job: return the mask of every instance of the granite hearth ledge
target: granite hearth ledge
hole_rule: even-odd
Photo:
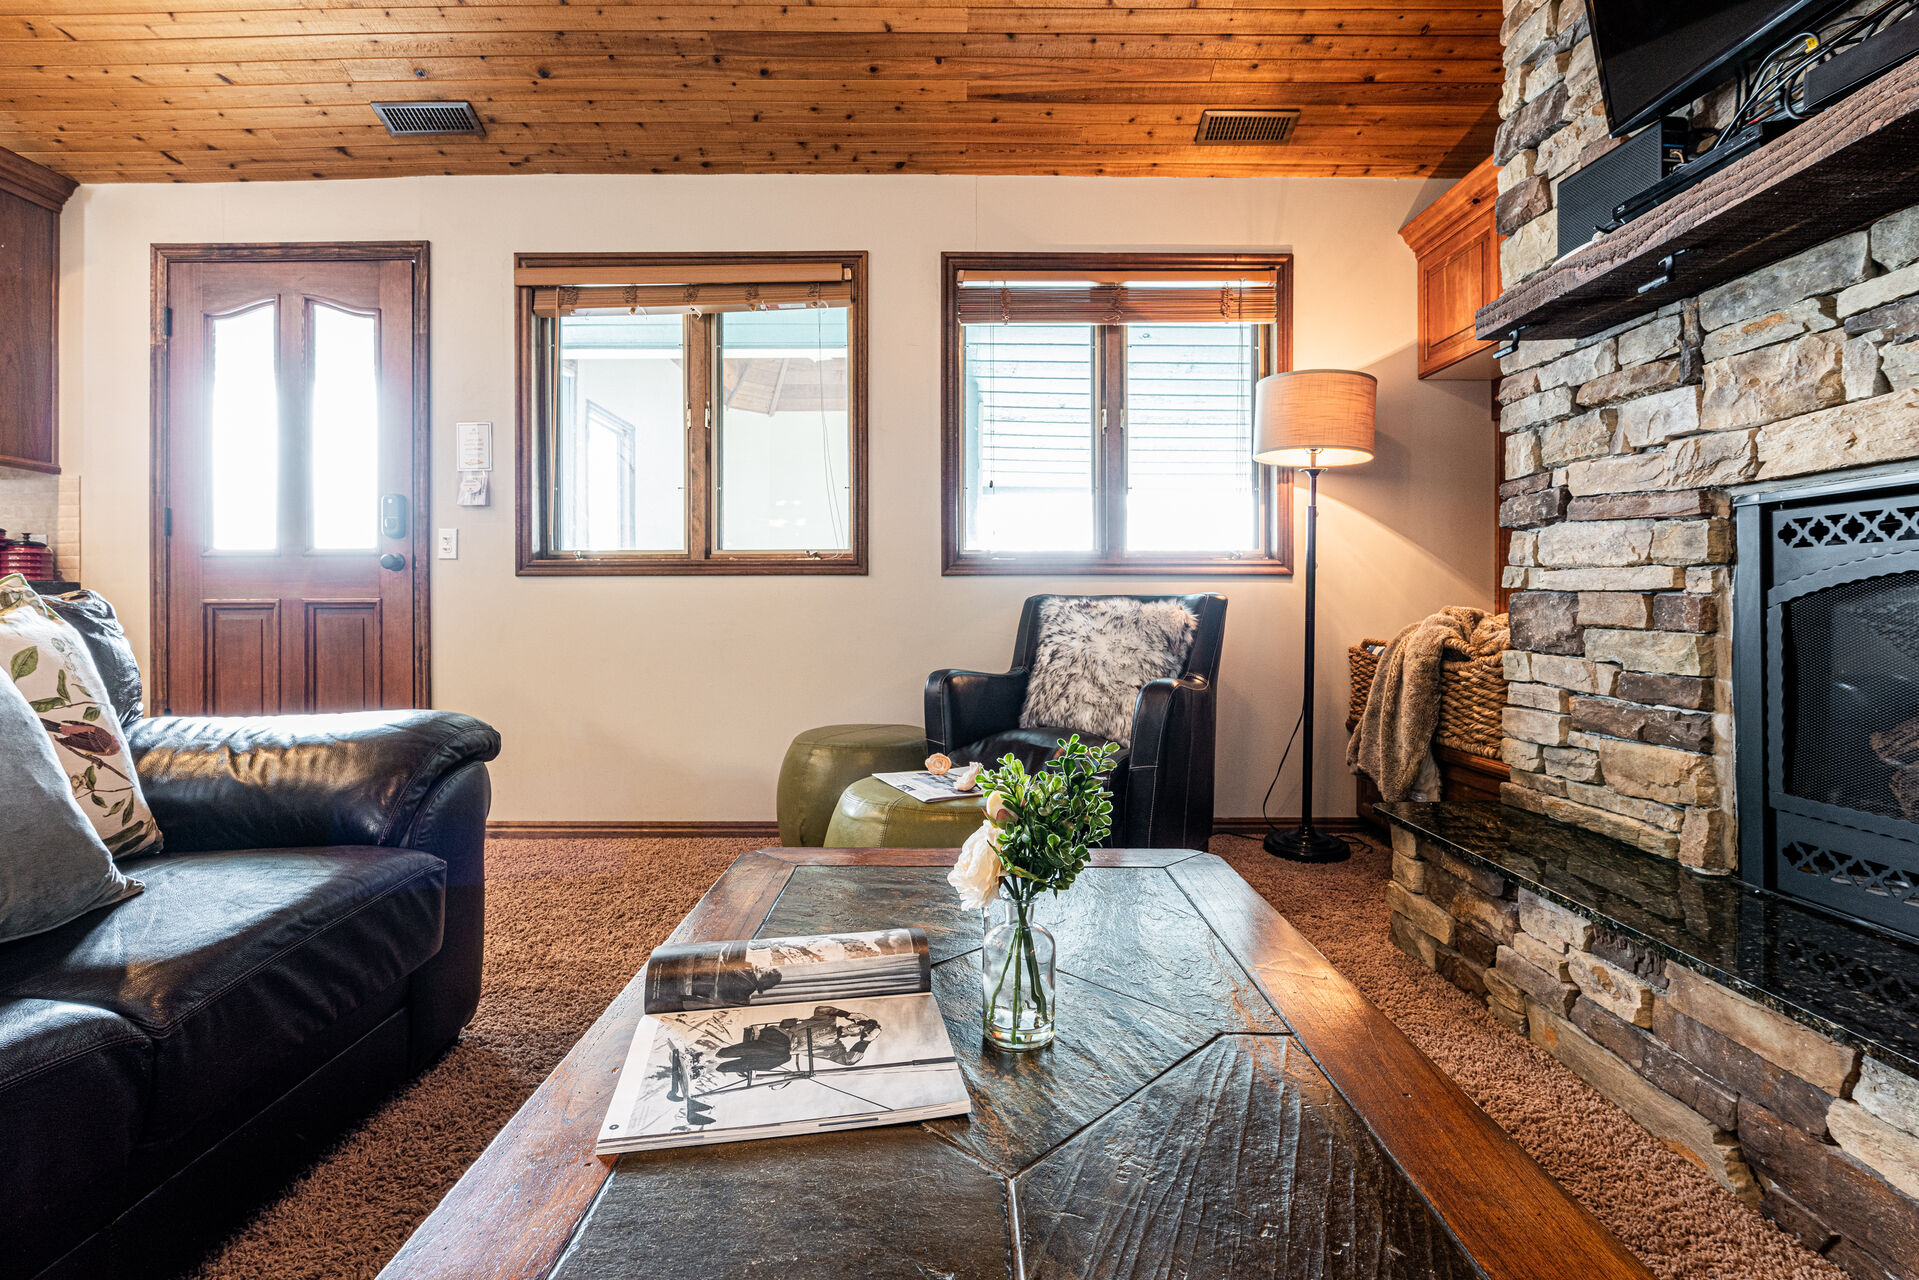
[[[1733,877],[1701,874],[1630,846],[1517,808],[1472,802],[1419,804],[1401,802],[1374,806],[1388,822],[1420,840],[1431,841],[1469,865],[1490,869],[1517,885],[1827,1036],[1878,1058],[1908,1075],[1919,1076],[1919,946],[1863,925],[1844,921],[1751,887]]]

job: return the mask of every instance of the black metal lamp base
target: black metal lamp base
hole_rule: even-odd
[[[1306,863],[1331,863],[1347,860],[1352,852],[1346,841],[1336,836],[1302,827],[1288,832],[1271,832],[1264,838],[1263,846],[1269,854],[1292,861]]]
[[[1293,831],[1268,833],[1262,844],[1269,854],[1295,862],[1320,864],[1346,861],[1352,853],[1344,840],[1316,830],[1313,825],[1314,750],[1315,672],[1317,483],[1320,469],[1315,464],[1304,468],[1310,482],[1306,514],[1303,671],[1303,702],[1299,730],[1302,749],[1302,791],[1298,825]]]

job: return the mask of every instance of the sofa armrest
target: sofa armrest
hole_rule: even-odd
[[[490,782],[484,762],[472,758],[445,772],[416,808],[404,844],[440,857],[447,865],[443,940],[440,952],[412,976],[413,996],[409,1029],[411,1068],[418,1072],[454,1042],[477,1008],[481,990],[485,907],[485,826],[490,804]]]
[[[436,711],[382,711],[323,715],[260,717],[157,717],[136,722],[129,735],[139,779],[170,852],[349,844],[421,847],[409,839],[423,806],[460,767],[494,759],[500,740],[493,728],[470,716]]]
[[[925,689],[924,710],[927,739],[931,750],[947,753],[993,734],[1017,727],[1025,698],[1029,673],[1024,668],[998,674],[958,670],[936,671],[929,675]]]
[[[447,863],[441,950],[410,977],[409,1060],[417,1072],[451,1045],[478,1006],[484,927],[485,825],[491,798],[485,763],[498,755],[499,736],[491,727],[469,716],[435,711],[397,711],[299,716],[231,718],[163,717],[137,721],[129,735],[141,784],[161,828],[167,852],[357,844],[419,849]]]
[[[1113,842],[1116,847],[1188,848],[1204,850],[1213,826],[1215,695],[1211,681],[1188,675],[1148,682],[1140,689],[1135,708],[1133,739],[1128,755],[1125,811]]]

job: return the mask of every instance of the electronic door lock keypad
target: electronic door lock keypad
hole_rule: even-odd
[[[381,528],[382,536],[389,539],[403,539],[408,533],[408,506],[405,494],[389,493],[381,498]]]

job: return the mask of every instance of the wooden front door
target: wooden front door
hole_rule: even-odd
[[[425,706],[424,460],[424,343],[419,342],[425,247],[400,257],[339,256],[376,246],[324,246],[330,256],[292,258],[299,245],[156,252],[164,394],[159,430],[161,579],[156,594],[156,665],[165,709],[175,714],[253,715]]]

